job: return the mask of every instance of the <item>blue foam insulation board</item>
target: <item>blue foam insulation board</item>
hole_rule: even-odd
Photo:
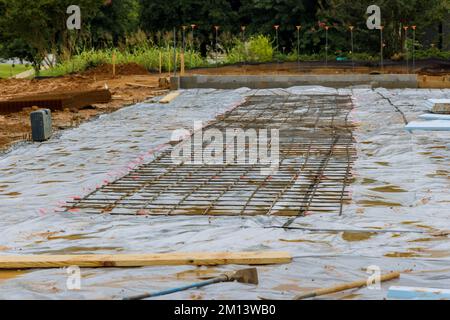
[[[427,131],[450,131],[450,120],[431,120],[429,121],[414,121],[409,123],[405,128],[408,131],[418,130]]]
[[[426,120],[450,120],[450,114],[439,114],[427,113],[429,114],[424,114],[419,116],[419,118]]]
[[[411,287],[393,286],[389,288],[387,297],[388,299],[409,300],[446,300],[450,299],[450,290],[446,289],[429,288]]]

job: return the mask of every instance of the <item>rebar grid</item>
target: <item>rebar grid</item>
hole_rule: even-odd
[[[279,129],[279,168],[271,174],[263,175],[261,169],[269,166],[261,163],[224,163],[212,164],[174,163],[171,155],[174,147],[168,148],[160,153],[156,159],[135,169],[123,177],[93,192],[82,199],[68,203],[66,210],[75,210],[86,213],[121,215],[225,215],[233,216],[246,215],[272,215],[293,217],[284,225],[289,226],[296,217],[310,213],[331,212],[342,214],[343,206],[349,200],[349,194],[346,188],[351,181],[351,168],[356,155],[352,131],[354,126],[349,122],[348,116],[353,106],[350,96],[336,95],[284,95],[272,96],[251,96],[240,106],[218,117],[203,129],[217,129],[224,133],[228,129]],[[272,139],[268,138],[268,150],[272,148]],[[229,146],[224,145],[224,154],[229,150]],[[232,148],[235,161],[238,155]]]

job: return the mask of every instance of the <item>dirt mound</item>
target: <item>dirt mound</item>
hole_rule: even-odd
[[[426,59],[418,62],[417,64],[421,67],[418,71],[419,74],[424,75],[437,76],[441,76],[450,74],[450,62],[449,60],[437,59]]]
[[[150,73],[145,68],[135,63],[130,63],[126,64],[122,64],[116,65],[116,75],[144,75]],[[83,75],[91,76],[106,75],[111,75],[113,70],[112,64],[103,64],[90,69],[83,73]]]
[[[82,78],[75,76],[66,76],[68,77],[29,80],[27,79],[16,79],[0,80],[0,101],[10,99],[14,97],[28,95],[32,95],[46,93],[87,90],[91,88],[91,80]]]

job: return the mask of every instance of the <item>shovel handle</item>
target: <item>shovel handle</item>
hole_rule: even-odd
[[[328,288],[320,289],[307,293],[296,296],[293,300],[300,300],[309,298],[313,298],[319,296],[335,293],[346,290],[363,287],[367,285],[367,280],[360,280],[354,282],[343,284],[338,285]],[[392,272],[387,274],[382,275],[379,282],[383,282],[395,279],[400,277],[400,272]]]
[[[149,298],[167,295],[178,292],[185,291],[190,289],[203,287],[206,286],[217,283],[225,282],[229,281],[229,277],[225,275],[213,279],[184,286],[170,289],[157,292],[153,293],[146,293],[139,295],[129,297],[122,299],[125,300],[141,300]]]

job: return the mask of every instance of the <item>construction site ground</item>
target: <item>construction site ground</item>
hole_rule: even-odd
[[[61,77],[29,80],[25,79],[0,79],[0,101],[16,97],[31,96],[40,93],[73,91],[104,88],[106,84],[113,92],[113,100],[107,104],[99,104],[83,110],[66,110],[55,112],[53,116],[53,125],[55,130],[59,130],[77,126],[81,123],[101,114],[111,112],[134,103],[143,101],[152,97],[164,94],[158,82],[161,77],[168,77],[169,74],[150,73],[138,65],[131,64],[117,67],[116,77],[112,77],[112,67],[108,65],[103,65],[77,75],[72,75]],[[221,67],[212,67],[187,71],[188,74],[233,75],[257,75],[266,74],[270,75],[297,74],[329,74],[381,72],[388,73],[407,73],[407,62],[387,62],[382,71],[375,63],[356,63],[353,68],[351,62],[341,63],[330,61],[326,66],[324,62],[280,63],[256,64],[244,64]],[[7,149],[12,143],[24,140],[29,140],[31,131],[29,117],[31,109],[26,109],[20,112],[0,116],[0,151]],[[417,62],[415,71],[419,74],[420,88],[450,88],[450,64],[439,60],[426,60]],[[411,69],[413,62],[408,62]],[[131,84],[141,84],[135,87]]]
[[[0,101],[16,97],[32,96],[43,93],[52,93],[100,89],[107,87],[112,91],[112,102],[105,104],[99,104],[80,110],[65,110],[53,112],[52,117],[54,130],[56,131],[74,127],[101,114],[112,112],[126,106],[166,93],[165,88],[159,88],[159,78],[167,75],[151,74],[144,69],[135,66],[119,68],[116,77],[112,77],[112,68],[108,66],[103,66],[82,74],[55,78],[35,79],[0,79]],[[0,115],[0,150],[5,150],[15,142],[25,140],[29,140],[31,131],[29,115],[32,109],[28,108],[20,112]]]
[[[291,299],[294,295],[314,289],[367,277],[367,268],[379,268],[381,272],[401,271],[401,278],[382,286],[379,290],[362,289],[326,296],[337,299],[385,299],[389,285],[446,288],[450,286],[449,271],[450,247],[448,239],[450,137],[448,132],[407,132],[404,125],[427,111],[426,99],[450,99],[449,89],[373,89],[366,87],[339,89],[311,86],[285,89],[252,90],[245,88],[234,90],[181,90],[178,98],[166,105],[150,102],[137,103],[60,132],[45,143],[22,143],[0,157],[0,214],[2,218],[0,250],[2,254],[90,254],[240,251],[289,251],[294,258],[291,264],[259,267],[260,285],[253,286],[236,283],[228,283],[171,295],[169,299]],[[355,155],[345,177],[339,174],[324,170],[327,165],[336,166],[336,160],[319,160],[319,169],[310,168],[298,176],[289,166],[280,168],[280,176],[235,175],[222,179],[221,173],[200,172],[186,166],[182,170],[195,170],[194,174],[163,175],[167,164],[156,161],[170,141],[175,129],[192,129],[194,122],[219,120],[217,127],[234,124],[233,119],[257,124],[285,125],[289,123],[289,114],[303,118],[290,125],[300,126],[295,130],[313,129],[319,122],[321,134],[330,134],[335,125],[342,129],[341,140],[333,142],[330,153],[314,150],[314,157],[333,154],[334,144],[351,141],[338,151],[338,159],[349,159],[349,151]],[[221,267],[153,267],[125,269],[87,269],[82,271],[81,291],[67,291],[67,273],[64,269],[0,272],[0,298],[37,299],[118,299],[125,296],[171,288],[239,268],[233,265]],[[297,209],[298,215],[275,214],[285,204],[278,196],[265,214],[253,214],[251,201],[235,203],[240,208],[234,216],[205,215],[205,209],[178,216],[180,197],[165,191],[185,188],[191,176],[198,177],[202,182],[191,190],[200,192],[225,182],[227,192],[235,187],[256,190],[248,200],[260,191],[271,192],[264,186],[284,182],[283,192],[293,194],[298,186],[290,184],[288,176],[299,178],[300,183],[310,180],[310,173],[319,178],[300,200],[320,200],[319,195],[328,189],[319,183],[342,180],[347,191],[342,209],[325,211]],[[128,200],[135,201],[150,196],[146,203],[175,206],[168,212],[152,216],[153,209],[130,216],[108,210],[94,214],[78,204],[97,191],[96,199],[109,187],[138,184],[134,177],[154,174],[156,169],[166,180],[155,179],[167,185],[158,189],[148,182],[136,188],[149,193],[127,192]],[[305,149],[291,153],[289,147],[286,154],[305,159]],[[125,96],[130,89],[122,86],[113,94]],[[280,105],[286,112],[276,112],[267,101]],[[83,82],[104,86],[105,78]],[[281,133],[284,143],[290,144],[290,135]],[[192,192],[187,191],[181,202],[185,204]],[[154,75],[152,83],[156,86],[159,75]],[[114,90],[114,81],[108,80],[108,86]],[[171,203],[151,202],[158,198]],[[120,83],[131,81],[124,75]],[[322,103],[329,106],[320,112]],[[294,134],[292,138],[307,137]],[[339,113],[336,104],[343,108]],[[143,94],[153,95],[151,90]]]

